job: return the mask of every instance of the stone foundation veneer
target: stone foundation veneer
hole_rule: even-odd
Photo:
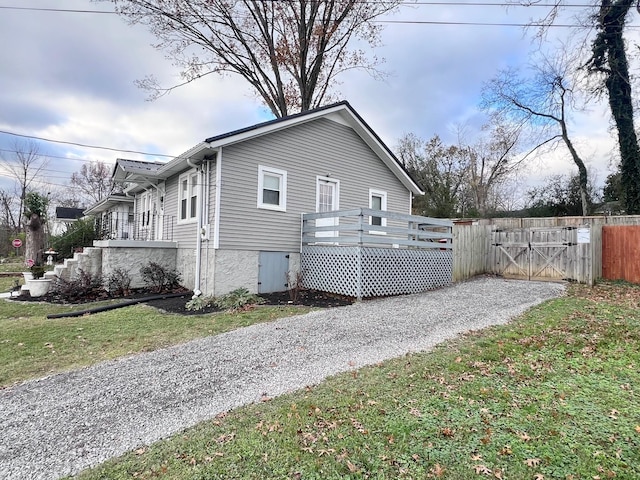
[[[257,293],[258,289],[258,269],[259,251],[235,250],[215,250],[214,288],[213,295],[221,295],[242,287],[246,288],[252,293]]]
[[[107,240],[103,241],[95,241],[94,246],[102,249],[102,274],[105,281],[113,271],[119,268],[128,272],[131,278],[131,288],[144,288],[145,284],[140,273],[140,268],[151,262],[157,263],[170,270],[177,270],[182,274],[177,267],[177,244],[173,242],[147,242],[120,240]]]

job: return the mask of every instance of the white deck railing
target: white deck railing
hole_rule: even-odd
[[[398,248],[452,249],[452,234],[453,222],[449,220],[361,208],[349,210],[341,210],[332,212],[303,214],[302,219],[302,245],[330,244],[335,245],[365,245]]]

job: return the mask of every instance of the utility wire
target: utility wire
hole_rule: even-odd
[[[92,145],[60,140],[56,140],[35,136],[21,134],[0,130],[0,134],[4,134],[24,138],[34,139],[47,142],[71,145],[86,148],[90,148],[125,153],[131,153],[149,156],[172,158],[178,157],[180,155],[171,155],[138,151],[136,150],[130,150],[113,148],[109,147]]]
[[[512,27],[539,27],[570,28],[583,28],[583,25],[567,24],[518,23],[482,22],[438,21],[398,20],[372,20],[373,23],[393,24],[434,25],[471,26]],[[414,6],[418,5],[429,6],[466,6],[483,7],[492,6],[508,8],[514,8],[543,7],[552,8],[558,5],[548,3],[542,4],[536,3],[524,4],[489,2],[477,2],[473,3],[455,2],[420,2],[412,3],[403,1],[402,5]],[[0,9],[30,11],[54,12],[59,13],[104,14],[121,15],[116,11],[97,10],[64,9],[31,7],[0,6]],[[577,7],[582,8],[593,7],[593,5],[583,4],[569,4],[562,7]],[[626,28],[637,28],[630,25]]]

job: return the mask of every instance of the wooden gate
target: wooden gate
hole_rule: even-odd
[[[575,263],[577,252],[577,227],[548,227],[546,228],[527,228],[504,230],[493,230],[492,235],[492,243],[494,247],[494,273],[507,277],[524,278],[531,280],[549,279],[562,280],[572,280],[576,279],[575,270]]]

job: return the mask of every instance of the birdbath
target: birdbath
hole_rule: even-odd
[[[59,253],[53,250],[54,249],[49,248],[48,250],[44,252],[47,256],[47,259],[46,264],[49,265],[53,265],[53,257]]]

